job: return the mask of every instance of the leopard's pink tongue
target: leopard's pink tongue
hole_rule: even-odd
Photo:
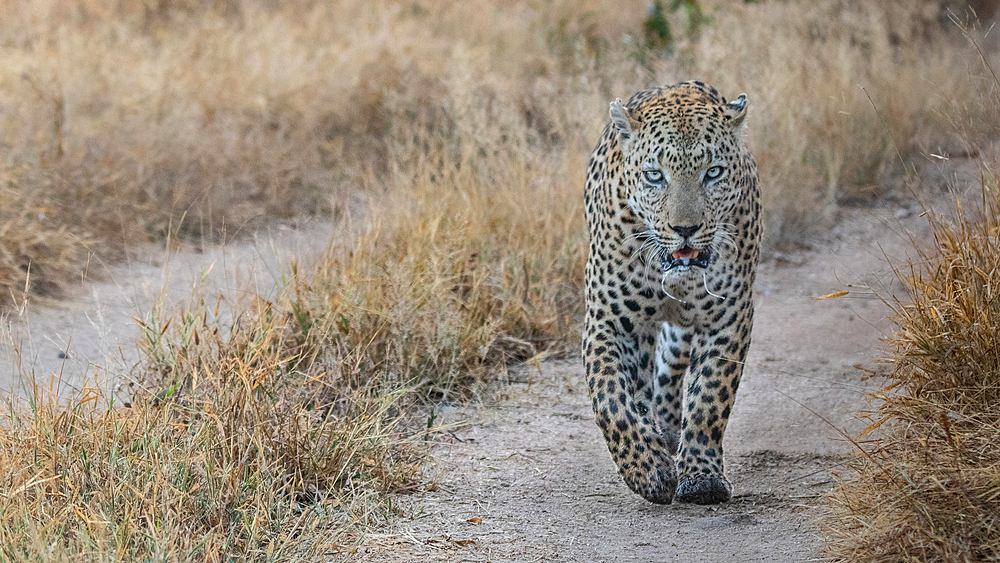
[[[699,251],[695,249],[688,246],[684,246],[679,249],[673,252],[672,256],[675,260],[679,260],[686,259],[691,260],[698,259]]]

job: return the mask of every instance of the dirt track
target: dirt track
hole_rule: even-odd
[[[836,429],[860,430],[851,413],[865,406],[863,391],[876,382],[864,382],[858,366],[877,371],[881,340],[891,329],[887,308],[864,287],[878,287],[881,295],[899,291],[884,256],[900,261],[913,252],[906,231],[926,240],[926,222],[914,213],[896,207],[852,212],[823,243],[826,250],[769,259],[762,265],[757,286],[757,314],[748,364],[725,440],[727,472],[734,485],[734,500],[716,508],[686,505],[653,506],[630,492],[620,480],[593,418],[579,359],[546,363],[512,374],[512,381],[498,392],[497,408],[468,408],[444,413],[447,420],[466,423],[435,451],[440,471],[440,490],[401,499],[404,516],[391,528],[369,537],[357,556],[359,561],[457,561],[719,562],[766,561],[797,562],[821,559],[823,549],[814,524],[821,493],[830,489],[850,450]],[[853,294],[837,299],[810,299],[839,290],[850,290]]]
[[[891,328],[884,305],[861,286],[878,286],[881,294],[898,291],[884,256],[900,262],[912,248],[904,231],[926,241],[927,221],[892,204],[879,209],[848,212],[837,228],[816,244],[817,250],[764,260],[757,283],[757,317],[748,364],[725,441],[727,471],[734,486],[734,500],[717,508],[684,505],[652,506],[628,491],[619,478],[592,417],[579,359],[546,362],[517,371],[479,406],[444,409],[439,420],[462,423],[433,454],[439,485],[437,491],[395,499],[403,515],[393,525],[368,536],[355,557],[360,561],[806,561],[821,557],[821,545],[813,523],[820,494],[829,489],[849,450],[835,428],[860,429],[851,414],[864,405],[860,366],[874,370],[882,339]],[[203,272],[211,271],[207,282],[236,300],[241,289],[269,293],[278,281],[276,262],[316,252],[316,230],[305,233],[261,233],[254,242],[199,254],[179,254],[169,259],[169,276],[162,265],[134,264],[109,268],[106,282],[86,284],[85,298],[51,307],[32,306],[25,316],[11,315],[4,327],[8,342],[21,342],[21,371],[47,375],[61,371],[68,384],[78,387],[85,376],[126,369],[137,357],[132,339],[139,333],[133,316],[141,316],[159,296],[184,301]],[[5,345],[3,387],[18,388],[17,359]],[[817,301],[810,298],[847,288],[853,293],[845,298]]]
[[[190,248],[167,255],[160,249],[142,248],[132,249],[137,258],[129,263],[110,266],[94,263],[89,268],[91,275],[103,281],[88,281],[83,284],[76,299],[56,302],[32,301],[20,311],[8,311],[0,324],[0,394],[8,390],[23,394],[33,379],[40,385],[54,388],[64,397],[85,385],[98,386],[107,390],[120,389],[140,357],[137,340],[142,335],[137,319],[146,321],[154,308],[174,309],[188,306],[197,288],[214,303],[214,295],[222,295],[220,311],[223,315],[246,295],[257,294],[267,297],[274,295],[281,282],[282,264],[301,259],[305,265],[320,253],[330,239],[331,227],[327,224],[306,223],[300,230],[279,226],[261,231],[247,241],[199,250]]]

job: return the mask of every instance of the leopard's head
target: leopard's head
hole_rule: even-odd
[[[745,94],[728,103],[713,88],[697,82],[686,82],[642,96],[637,95],[624,106],[619,99],[611,103],[610,115],[623,155],[623,179],[628,204],[638,219],[640,250],[648,263],[662,265],[664,280],[694,274],[699,276],[730,249],[736,251],[733,236],[738,219],[735,215],[745,182],[747,149],[743,124],[747,111],[747,100]]]

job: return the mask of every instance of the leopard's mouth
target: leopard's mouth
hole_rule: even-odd
[[[711,257],[711,253],[709,249],[698,250],[685,244],[669,255],[669,260],[666,266],[666,272],[678,266],[687,267],[696,266],[702,268],[707,268]]]

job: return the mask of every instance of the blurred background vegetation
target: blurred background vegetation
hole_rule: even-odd
[[[0,4],[0,233],[0,296],[8,301],[22,289],[30,262],[33,292],[57,296],[89,257],[123,259],[139,243],[163,241],[169,234],[199,244],[240,236],[265,223],[312,215],[366,214],[372,197],[412,194],[412,178],[420,167],[509,166],[545,176],[535,183],[559,189],[567,207],[579,199],[586,156],[606,118],[607,101],[648,86],[696,78],[715,84],[728,97],[747,91],[752,104],[751,143],[760,162],[770,248],[806,244],[809,231],[829,225],[838,204],[864,202],[901,188],[907,163],[922,151],[973,152],[982,140],[983,109],[974,102],[984,72],[956,22],[974,28],[970,6],[958,1],[908,0],[881,5],[854,0],[792,2],[626,1],[612,4],[585,0],[426,2],[415,1],[247,2],[9,0]],[[569,207],[550,209],[563,216]]]

